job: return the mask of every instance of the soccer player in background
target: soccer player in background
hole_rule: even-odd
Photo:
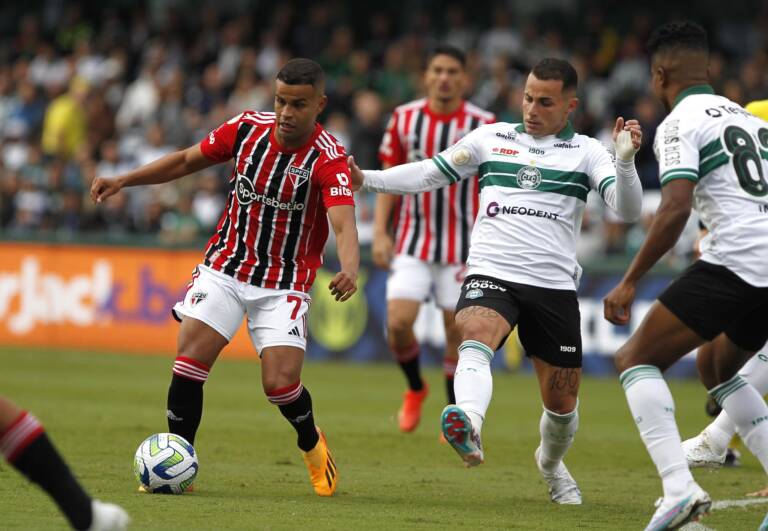
[[[398,414],[399,429],[404,432],[412,432],[419,425],[422,403],[429,391],[421,375],[419,360],[420,348],[413,329],[421,304],[432,296],[438,308],[442,309],[446,340],[443,364],[448,404],[456,403],[453,385],[460,341],[454,320],[454,310],[463,281],[471,231],[477,211],[477,177],[431,191],[399,197],[391,194],[378,194],[376,201],[372,254],[375,265],[390,270],[387,286],[387,337],[389,345],[406,378],[408,387]],[[425,97],[397,107],[391,117],[379,151],[379,156],[384,168],[431,158],[480,125],[494,121],[493,115],[463,99],[467,84],[465,54],[452,46],[440,46],[431,51],[424,75]]]
[[[330,223],[336,235],[341,270],[328,285],[337,301],[346,301],[355,293],[360,256],[349,172],[343,147],[315,121],[326,105],[324,74],[318,63],[307,59],[292,59],[276,74],[274,113],[246,111],[216,128],[199,144],[175,153],[113,179],[97,178],[93,183],[90,196],[99,203],[125,186],[156,184],[170,181],[235,158],[228,201],[217,228],[206,249],[204,262],[195,269],[186,297],[173,308],[174,316],[181,321],[177,352],[167,403],[168,430],[193,442],[202,416],[203,386],[216,359],[246,318],[250,338],[261,359],[262,387],[268,398],[293,426],[316,494],[323,496],[333,495],[339,478],[323,433],[315,425],[311,396],[300,380],[307,335],[307,314],[311,300],[308,294],[320,265]]]
[[[492,394],[491,360],[516,324],[526,355],[530,356],[540,384],[543,408],[539,426],[541,441],[534,454],[538,469],[548,486],[551,501],[561,504],[582,504],[581,492],[563,461],[578,428],[578,397],[582,360],[579,307],[576,292],[581,273],[574,251],[588,192],[595,189],[609,207],[626,221],[635,221],[641,212],[642,192],[633,159],[642,142],[639,123],[618,118],[613,133],[617,160],[595,139],[576,133],[568,118],[578,105],[576,71],[566,60],[544,59],[533,68],[527,79],[522,103],[524,120],[521,124],[497,123],[479,127],[431,159],[377,171],[361,171],[350,157],[354,186],[373,191],[404,194],[437,189],[479,175],[480,209],[472,232],[467,274],[457,306],[456,323],[462,340],[455,378],[456,405],[444,408],[441,421],[444,436],[468,467],[484,462],[481,431]]]
[[[65,516],[73,529],[95,531],[121,531],[127,528],[130,521],[128,514],[119,506],[92,499],[78,482],[48,437],[42,424],[30,413],[21,409],[8,399],[0,396],[0,452],[7,461],[28,479],[38,485],[53,499]]]
[[[761,395],[736,372],[768,339],[765,317],[768,307],[768,166],[760,154],[768,148],[767,124],[726,98],[714,94],[708,83],[708,38],[702,27],[689,21],[663,25],[652,35],[648,46],[651,53],[652,89],[669,113],[657,130],[655,149],[660,168],[662,200],[645,241],[621,281],[604,299],[605,317],[615,324],[628,324],[637,281],[675,244],[693,208],[710,232],[702,242],[702,256],[661,294],[633,335],[617,352],[615,361],[633,418],[662,480],[664,495],[646,529],[674,529],[710,510],[710,496],[697,485],[689,469],[674,416],[674,400],[661,373],[687,353],[714,339],[717,348],[701,349],[696,356],[702,382],[738,428],[744,442],[768,471],[768,408]]]

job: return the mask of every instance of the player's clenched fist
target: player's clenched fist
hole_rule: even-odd
[[[622,282],[604,297],[604,317],[610,322],[617,325],[628,325],[631,314],[631,307],[635,297],[635,286]]]
[[[329,284],[329,288],[331,295],[335,297],[335,300],[343,302],[349,299],[357,290],[356,282],[357,278],[357,274],[343,271],[336,274]]]
[[[121,188],[120,182],[116,179],[95,178],[91,185],[90,195],[92,200],[96,203],[100,203],[107,198],[117,193]]]

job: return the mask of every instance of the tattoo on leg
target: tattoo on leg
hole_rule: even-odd
[[[577,388],[579,381],[578,369],[572,368],[562,368],[554,371],[549,380],[549,386],[550,390],[556,390],[560,391],[565,390],[573,390]]]
[[[480,306],[472,306],[462,309],[456,316],[456,321],[466,321],[474,317],[489,319],[495,319],[501,317],[499,313],[492,309]]]

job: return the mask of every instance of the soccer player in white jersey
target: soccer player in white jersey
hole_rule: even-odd
[[[615,164],[607,149],[594,139],[574,132],[568,117],[578,104],[576,96],[577,74],[567,61],[547,58],[536,65],[526,80],[523,105],[524,121],[518,124],[500,123],[481,126],[433,158],[380,171],[361,171],[350,158],[353,185],[372,191],[404,194],[436,189],[479,174],[480,182],[480,207],[471,238],[467,274],[457,306],[456,322],[462,339],[454,383],[457,404],[445,407],[441,419],[443,434],[468,467],[481,464],[484,458],[480,435],[492,394],[491,360],[516,324],[527,355],[531,357],[538,377],[544,408],[540,421],[541,444],[535,451],[536,464],[549,487],[551,501],[562,504],[581,504],[581,491],[562,461],[578,428],[577,396],[581,377],[580,317],[576,292],[581,271],[576,259],[576,241],[588,192],[593,189],[627,222],[639,218],[643,194],[632,159],[642,140],[639,123],[618,118],[613,134],[617,157]]]
[[[437,306],[442,310],[446,341],[443,363],[448,405],[455,402],[453,382],[460,340],[455,324],[454,309],[463,281],[472,225],[477,213],[477,177],[439,189],[403,197],[387,194],[377,195],[372,253],[374,263],[379,267],[390,270],[387,286],[387,341],[407,381],[408,388],[398,413],[399,430],[410,433],[419,425],[422,403],[429,391],[422,377],[419,364],[420,349],[413,328],[421,305],[432,296]],[[467,86],[466,59],[462,51],[450,46],[440,46],[431,51],[424,76],[427,97],[409,102],[396,108],[388,124],[379,152],[384,169],[401,164],[431,158],[480,125],[494,121],[494,115],[462,99]],[[394,217],[392,235],[388,228]]]
[[[630,339],[618,350],[615,360],[634,420],[662,480],[664,495],[647,528],[651,530],[675,528],[707,512],[712,501],[694,480],[685,459],[674,415],[674,401],[661,373],[691,350],[718,337],[719,347],[698,352],[698,367],[703,383],[739,429],[745,443],[768,471],[768,408],[757,390],[736,373],[746,360],[762,347],[768,337],[765,316],[768,305],[768,167],[764,158],[768,153],[768,126],[737,104],[715,94],[708,84],[708,45],[706,32],[694,22],[680,22],[664,25],[655,32],[650,41],[653,92],[670,112],[657,130],[655,149],[660,168],[662,201],[646,239],[618,286],[605,297],[605,318],[616,324],[628,324],[637,281],[676,243],[693,207],[710,232],[702,242],[702,256],[661,294]]]
[[[682,442],[689,466],[693,468],[701,467],[710,468],[718,468],[728,463],[728,453],[734,451],[731,447],[734,436],[738,431],[736,426],[725,411],[720,411],[714,420],[697,436]],[[750,359],[739,372],[740,376],[754,387],[764,396],[768,393],[768,349],[765,347]],[[768,123],[768,100],[750,102],[743,108]],[[704,345],[699,349],[718,348],[725,339],[721,337],[716,340]],[[768,487],[748,495],[768,496]]]

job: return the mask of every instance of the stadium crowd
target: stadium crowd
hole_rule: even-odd
[[[597,201],[586,213],[580,243],[582,260],[631,253],[639,245],[657,200],[658,178],[651,142],[663,113],[648,91],[649,68],[643,44],[658,20],[653,12],[608,18],[605,2],[552,1],[479,3],[474,10],[459,2],[439,8],[428,2],[390,2],[387,9],[336,1],[301,3],[147,1],[100,4],[48,0],[35,10],[14,2],[0,9],[0,151],[0,236],[23,237],[44,234],[65,238],[95,232],[107,238],[128,235],[155,235],[164,243],[184,244],[210,234],[224,205],[229,167],[219,167],[156,189],[127,189],[96,209],[86,196],[93,177],[115,175],[198,141],[219,124],[246,109],[272,110],[272,82],[280,66],[291,56],[306,56],[319,61],[326,71],[329,104],[322,121],[356,158],[361,167],[378,168],[377,152],[387,118],[394,107],[419,95],[423,57],[437,43],[452,44],[466,51],[471,82],[469,99],[504,121],[519,120],[524,78],[531,65],[547,55],[568,58],[579,71],[581,104],[574,123],[576,130],[608,140],[615,115],[638,118],[645,132],[645,142],[636,160],[647,198],[648,216],[631,228],[604,214]],[[753,9],[733,19],[703,20],[712,35],[711,82],[718,92],[741,104],[768,97],[768,9],[747,1]],[[357,203],[362,242],[370,238],[373,198],[362,196]]]

